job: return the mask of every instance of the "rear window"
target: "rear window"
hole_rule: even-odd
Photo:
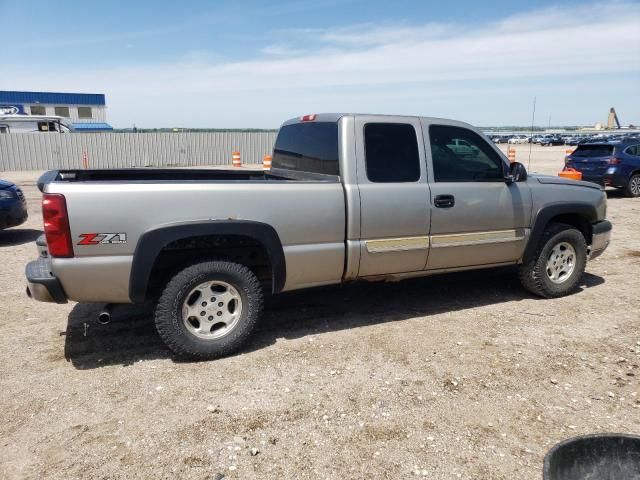
[[[279,168],[300,171],[333,175],[339,175],[338,154],[338,126],[336,122],[307,122],[287,125],[281,128],[276,139],[272,163],[273,168]]]
[[[611,145],[606,145],[589,144],[585,145],[579,145],[576,150],[572,154],[572,156],[577,157],[589,158],[598,157],[602,157],[609,156],[613,154],[614,147]]]

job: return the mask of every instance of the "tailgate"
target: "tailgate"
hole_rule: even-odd
[[[604,175],[609,165],[609,161],[611,158],[611,156],[607,156],[605,157],[586,158],[578,157],[573,157],[573,168],[587,175]]]
[[[586,176],[599,176],[604,175],[609,165],[609,162],[614,155],[614,146],[609,144],[584,144],[578,146],[576,150],[567,157],[567,164],[572,167],[581,172]]]

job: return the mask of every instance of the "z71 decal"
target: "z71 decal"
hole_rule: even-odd
[[[82,238],[76,245],[93,245],[116,244],[123,244],[127,243],[126,233],[86,233],[78,235]]]

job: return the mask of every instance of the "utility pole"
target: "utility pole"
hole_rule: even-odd
[[[532,114],[531,133],[531,137],[533,137],[534,124],[535,120],[536,99],[536,96],[534,96],[533,103]],[[531,153],[533,142],[529,142],[529,152],[527,168],[528,169],[530,168],[531,154]]]

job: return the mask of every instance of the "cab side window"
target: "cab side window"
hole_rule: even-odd
[[[429,133],[434,176],[436,182],[504,181],[503,162],[501,158],[486,141],[476,133],[466,128],[442,125],[430,125]]]
[[[49,132],[49,131],[53,132],[57,131],[56,123],[54,122],[39,122],[37,123],[39,132]]]
[[[364,128],[366,171],[369,181],[379,183],[417,182],[420,177],[420,163],[416,132],[413,126],[409,124],[383,123],[367,123]]]
[[[637,145],[629,147],[626,149],[626,153],[633,156],[637,156],[640,157],[640,145]]]

